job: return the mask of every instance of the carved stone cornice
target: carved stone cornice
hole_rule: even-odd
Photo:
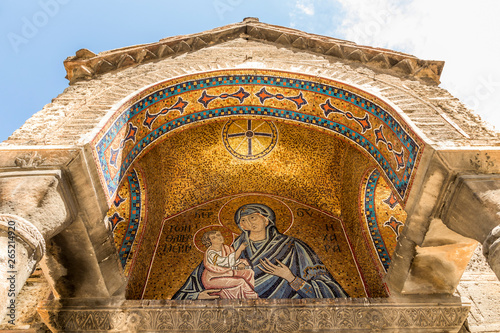
[[[398,75],[406,75],[439,84],[439,80],[445,61],[434,61],[422,60],[407,54],[380,48],[358,45],[352,42],[303,32],[298,30],[262,23],[255,18],[248,18],[241,22],[194,34],[166,38],[154,43],[139,45],[103,52],[97,54],[85,49],[78,50],[75,56],[69,57],[63,62],[67,73],[66,78],[72,83],[82,80],[93,78],[101,74],[176,55],[197,50],[238,38],[250,39],[335,57],[363,64],[369,67],[391,71]]]
[[[38,310],[45,323],[55,332],[69,331],[76,332],[98,331],[117,332],[233,332],[304,332],[319,331],[324,332],[375,331],[434,332],[457,332],[465,320],[469,311],[469,306],[463,306],[460,301],[448,302],[444,299],[421,301],[416,303],[406,301],[399,303],[386,299],[358,299],[264,300],[184,301],[140,301],[101,299],[97,300],[54,300],[41,303]]]
[[[46,249],[46,244],[44,239],[42,235],[38,229],[31,223],[25,219],[19,216],[8,214],[0,214],[0,228],[9,231],[13,231],[16,237],[18,237],[25,243],[32,248],[35,254],[35,258],[36,262],[40,261],[45,253]]]

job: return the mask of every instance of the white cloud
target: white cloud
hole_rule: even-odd
[[[388,0],[336,0],[343,5],[345,12],[343,22],[336,32],[339,37],[359,43],[403,51],[424,59],[446,61],[442,77],[442,85],[478,113],[484,119],[500,128],[500,113],[495,98],[500,95],[500,67],[496,59],[500,53],[500,40],[496,35],[500,30],[500,20],[496,19],[500,11],[500,2],[493,0],[477,0],[472,3],[460,0],[452,2],[441,0],[408,0],[404,1]]]
[[[314,4],[312,3],[313,2],[301,0],[303,1],[298,0],[296,3],[296,8],[298,9],[305,14],[310,16],[314,15]]]
[[[309,23],[305,25],[310,28],[310,24],[311,16],[315,15],[315,6],[313,0],[297,0],[293,6],[289,14],[290,18],[290,25],[292,28],[296,28],[300,25],[303,30],[303,26],[305,22]]]

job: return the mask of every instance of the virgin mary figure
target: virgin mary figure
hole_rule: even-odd
[[[243,232],[234,242],[232,247],[237,248],[244,242],[247,246],[243,251],[241,257],[247,260],[254,270],[255,282],[254,288],[260,298],[332,298],[349,297],[343,289],[335,280],[316,254],[307,244],[300,240],[280,233],[275,226],[275,214],[273,210],[264,204],[248,204],[239,208],[236,212],[234,218],[237,225]],[[214,289],[204,290],[201,278],[204,269],[203,261],[192,273],[184,284],[172,298],[177,300],[190,299],[201,299],[220,298],[217,294],[220,290]]]

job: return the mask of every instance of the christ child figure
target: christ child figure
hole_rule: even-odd
[[[224,238],[220,232],[212,230],[204,233],[202,237],[202,242],[207,248],[204,257],[203,263],[205,268],[202,274],[202,282],[205,289],[221,289],[212,295],[219,295],[220,299],[253,298],[259,298],[254,289],[254,271],[250,268],[247,261],[239,258],[242,252],[246,247],[246,243],[240,245],[236,251],[231,247],[224,244]]]

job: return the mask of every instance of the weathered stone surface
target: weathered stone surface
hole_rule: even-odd
[[[445,222],[449,227],[461,234],[475,239],[483,244],[483,250],[486,257],[496,275],[500,278],[500,218],[499,214],[500,210],[500,175],[468,175],[459,177],[455,183],[454,191],[451,195],[442,215]],[[466,223],[472,221],[474,223]]]
[[[330,332],[344,332],[348,330],[371,331],[438,332],[458,332],[469,311],[468,306],[462,306],[459,299],[449,298],[431,298],[414,300],[406,298],[395,303],[384,299],[361,299],[353,301],[339,300],[267,300],[183,301],[126,301],[118,299],[103,299],[84,302],[67,300],[43,302],[38,309],[45,323],[55,332],[69,331],[76,332],[95,331],[122,332],[177,332],[181,331],[186,332],[309,332],[313,331]]]
[[[470,332],[500,332],[500,314],[498,308],[498,304],[500,304],[500,283],[486,261],[482,253],[482,248],[479,244],[465,272],[462,277],[456,293],[463,298],[468,300],[472,306],[467,320]]]
[[[46,281],[40,268],[37,268],[27,280],[16,299],[16,315],[15,326],[8,323],[9,317],[6,317],[3,322],[0,323],[0,331],[5,330],[12,330],[20,332],[50,332],[50,331],[43,322],[36,310],[39,303],[49,298],[50,293],[50,289]]]
[[[416,247],[416,253],[407,279],[403,288],[402,293],[407,294],[420,294],[427,293],[431,294],[444,293],[453,293],[459,283],[460,278],[468,263],[477,245],[476,241],[462,236],[449,229],[438,219],[434,219],[431,223],[424,239],[421,245]]]
[[[33,225],[19,216],[4,214],[0,214],[0,255],[0,320],[7,318],[13,325],[17,317],[17,309],[16,298],[36,264],[41,258],[45,251],[45,243],[42,235]]]
[[[494,228],[486,238],[483,244],[483,253],[486,258],[488,263],[499,279],[500,279],[500,225]]]
[[[48,239],[59,232],[64,229],[69,221],[70,214],[62,197],[62,194],[59,188],[60,176],[44,175],[43,172],[40,174],[35,173],[25,174],[14,174],[4,173],[0,174],[0,213],[18,215],[33,223],[43,236]]]
[[[491,145],[499,144],[498,136],[488,128],[467,109],[443,89],[414,80],[405,79],[393,74],[389,75],[383,68],[391,61],[388,55],[369,55],[376,64],[387,64],[377,68],[356,66],[351,60],[337,57],[342,50],[334,48],[341,43],[336,39],[326,54],[310,53],[281,47],[260,41],[236,38],[186,53],[179,57],[166,57],[153,63],[147,62],[102,74],[90,81],[81,81],[74,84],[39,113],[34,116],[4,144],[73,144],[88,142],[96,131],[100,120],[111,115],[123,98],[137,91],[140,87],[181,75],[222,68],[247,67],[293,71],[344,81],[349,84],[362,85],[364,89],[385,98],[392,99],[395,94],[402,97],[394,103],[424,132],[430,143],[438,146]],[[96,113],[92,119],[87,110],[98,105],[103,113]],[[119,58],[115,62],[108,60],[108,69],[113,69]],[[134,60],[145,52],[141,47],[141,54],[131,55]],[[105,63],[99,57],[99,72]],[[386,56],[387,62],[381,61]],[[107,115],[102,114],[107,110]]]

